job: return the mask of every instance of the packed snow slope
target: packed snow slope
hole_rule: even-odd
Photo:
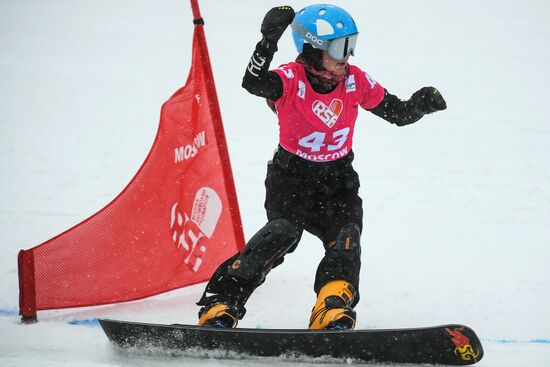
[[[359,46],[352,62],[367,71],[389,91],[405,99],[422,86],[435,85],[447,99],[448,109],[400,129],[363,110],[359,115],[355,138],[355,167],[360,173],[365,211],[361,286],[362,300],[358,307],[358,328],[412,327],[455,322],[473,326],[485,343],[486,354],[479,366],[547,366],[550,356],[550,126],[547,112],[550,56],[550,3],[544,0],[474,1],[429,0],[359,1],[336,1],[354,16],[360,30]],[[114,198],[129,182],[145,158],[155,137],[161,104],[185,82],[191,59],[192,15],[186,0],[144,1],[20,0],[0,2],[0,234],[3,254],[0,260],[0,366],[83,366],[256,365],[257,361],[200,360],[191,357],[141,356],[122,354],[110,345],[98,326],[70,325],[98,317],[169,323],[196,323],[196,305],[204,284],[141,301],[93,308],[39,313],[40,323],[23,327],[17,318],[18,290],[16,257],[19,249],[33,247],[88,217]],[[259,27],[264,14],[278,1],[200,1],[247,239],[266,221],[263,208],[265,167],[277,143],[277,120],[261,99],[240,88],[242,76],[259,35]],[[299,247],[251,298],[242,327],[305,328],[315,297],[312,288],[315,269],[324,252],[318,239],[306,234]],[[288,31],[281,41],[273,67],[293,59],[296,54]],[[285,361],[271,359],[263,362],[273,366],[288,365]],[[311,2],[293,1],[289,3],[297,10]]]

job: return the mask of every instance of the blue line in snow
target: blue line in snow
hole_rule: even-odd
[[[6,317],[11,316],[16,316],[19,314],[17,310],[13,309],[0,309],[0,316]]]
[[[518,340],[502,339],[497,339],[493,340],[489,340],[487,341],[491,341],[502,344],[508,344],[519,343],[519,341]]]
[[[75,319],[67,321],[68,324],[75,325],[79,325],[91,327],[99,326],[99,322],[98,322],[97,318],[91,318],[89,319]]]
[[[534,339],[526,340],[506,339],[483,339],[483,341],[488,342],[493,342],[501,344],[516,344],[520,343],[537,344],[550,344],[550,339],[538,338]]]

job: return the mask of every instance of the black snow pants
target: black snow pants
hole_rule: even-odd
[[[362,199],[358,196],[359,182],[358,176],[352,166],[353,152],[338,160],[329,162],[312,162],[299,157],[279,147],[268,167],[266,181],[266,197],[265,206],[269,222],[257,234],[250,239],[242,252],[235,255],[220,265],[209,282],[201,299],[197,304],[203,306],[220,302],[228,302],[236,306],[240,311],[240,318],[246,312],[244,305],[255,288],[263,283],[268,272],[283,262],[285,254],[294,251],[304,230],[318,237],[324,245],[325,255],[318,266],[314,288],[316,294],[326,284],[333,280],[345,280],[355,288],[357,295],[352,305],[356,305],[359,299],[359,275],[361,263],[360,236],[362,229]]]

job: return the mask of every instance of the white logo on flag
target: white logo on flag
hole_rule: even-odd
[[[207,187],[203,187],[198,190],[195,196],[190,217],[184,212],[179,212],[177,202],[172,206],[171,213],[171,223],[172,237],[177,249],[184,248],[184,263],[190,267],[193,272],[197,272],[202,264],[202,257],[206,251],[206,247],[203,240],[200,244],[202,237],[211,238],[221,215],[222,207],[221,199],[213,189]]]
[[[175,163],[179,163],[190,159],[196,156],[201,148],[206,146],[207,142],[206,141],[206,135],[205,131],[200,131],[195,137],[191,144],[184,145],[179,147],[175,149]]]

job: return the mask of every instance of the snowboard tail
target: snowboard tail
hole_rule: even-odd
[[[159,348],[178,351],[208,351],[225,352],[229,355],[265,356],[328,357],[345,360],[349,359],[370,362],[443,364],[452,365],[469,365],[478,362],[483,356],[483,350],[480,340],[472,329],[463,325],[453,324],[422,328],[402,329],[377,329],[345,331],[276,329],[248,329],[244,328],[224,329],[177,324],[169,325],[141,323],[100,319],[100,323],[110,341],[123,348]]]

